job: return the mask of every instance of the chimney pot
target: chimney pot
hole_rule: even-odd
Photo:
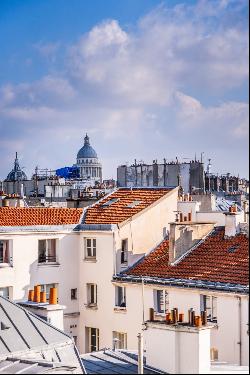
[[[40,302],[42,303],[46,303],[47,301],[46,296],[46,292],[44,291],[42,292],[40,292]]]
[[[28,301],[32,301],[33,303],[34,299],[34,290],[29,290],[28,297]]]
[[[49,304],[54,305],[58,304],[57,303],[57,288],[50,288]]]
[[[184,315],[185,314],[181,313],[179,315],[179,321],[180,323],[184,322]]]
[[[41,287],[40,285],[36,285],[35,287],[34,285],[34,302],[39,303],[40,301],[40,297]]]

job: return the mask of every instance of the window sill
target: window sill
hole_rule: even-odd
[[[122,313],[126,313],[127,312],[127,308],[126,307],[122,307],[116,306],[114,308],[114,312]]]
[[[85,260],[83,261],[91,263],[96,263],[97,261],[98,260],[94,257],[87,257],[83,259]]]
[[[0,268],[6,268],[13,267],[11,263],[0,263]]]
[[[39,263],[38,261],[38,265],[39,267],[42,266],[52,266],[59,267],[60,265],[60,263],[56,262],[43,262]]]
[[[98,310],[98,308],[97,304],[87,304],[84,306],[88,309],[94,310]]]

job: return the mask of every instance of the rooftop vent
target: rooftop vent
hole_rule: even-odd
[[[136,200],[130,203],[125,207],[129,208],[133,208],[137,206],[142,203],[142,201]]]
[[[102,207],[108,207],[113,204],[117,202],[118,200],[119,202],[119,198],[114,198],[108,201],[103,204],[102,203]]]

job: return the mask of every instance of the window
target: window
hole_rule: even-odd
[[[9,251],[9,241],[5,240],[0,240],[0,264],[3,263],[8,263],[10,262]]]
[[[96,306],[97,304],[97,285],[95,284],[87,284],[87,305],[90,306]]]
[[[0,296],[7,298],[11,297],[10,296],[9,293],[10,295],[9,291],[9,287],[2,287],[4,288],[0,288]]]
[[[71,289],[71,300],[77,300],[77,288],[73,288],[75,289]]]
[[[124,333],[113,331],[113,345],[114,349],[127,349],[127,333]]]
[[[87,238],[86,240],[85,238],[86,250],[86,258],[96,258],[96,239],[91,239]]]
[[[38,254],[39,252],[38,259],[38,263],[55,263],[56,261],[56,239],[47,239],[43,240],[39,240],[38,247]]]
[[[213,347],[210,349],[210,357],[211,361],[218,361],[218,349]]]
[[[124,240],[122,240],[121,255],[121,264],[127,264],[128,260],[128,240],[126,239]]]
[[[217,322],[217,297],[213,296],[205,295],[201,295],[200,298],[200,305],[201,311],[207,311],[207,317],[208,321],[215,322]]]
[[[126,289],[125,287],[115,286],[115,306],[117,307],[121,307],[125,308],[126,306]]]
[[[77,346],[77,336],[73,336],[73,339],[76,346]]]
[[[46,292],[46,300],[49,301],[50,289],[53,288],[58,288],[58,284],[54,283],[50,283],[52,284],[45,284],[41,285],[41,290],[42,292]]]
[[[86,327],[86,351],[87,353],[90,352],[98,351],[99,349],[99,330],[98,328],[94,328]]]
[[[166,290],[154,290],[154,310],[158,313],[164,314],[168,311],[169,307],[169,299],[168,294]]]

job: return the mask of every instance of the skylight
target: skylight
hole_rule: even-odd
[[[130,203],[125,207],[129,208],[133,208],[137,206],[143,202],[139,200],[136,200]]]
[[[115,203],[120,200],[118,199],[120,198],[114,198],[112,199],[111,199],[103,204],[102,203],[102,207],[108,207],[114,203]]]
[[[233,245],[235,246],[231,246],[228,250],[229,253],[234,253],[239,247],[239,245]]]

